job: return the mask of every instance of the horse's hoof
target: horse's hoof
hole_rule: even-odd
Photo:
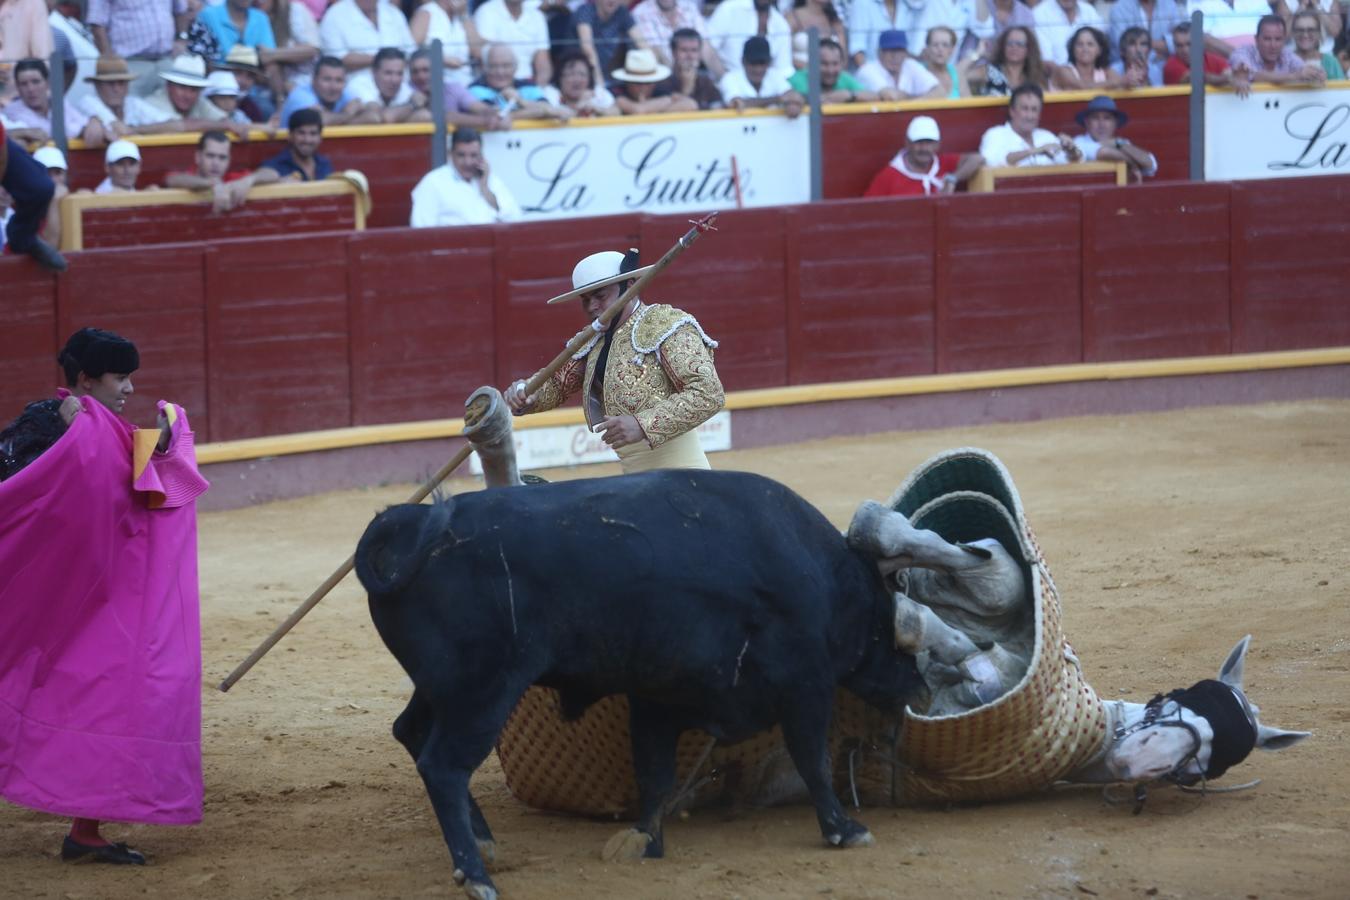
[[[498,893],[494,886],[488,883],[470,881],[464,884],[464,889],[467,895],[474,900],[498,900]]]
[[[462,869],[457,868],[452,871],[452,878],[456,885],[464,886],[466,879],[466,875]]]
[[[875,840],[869,829],[863,829],[861,832],[845,839],[841,845],[846,848],[867,847],[875,845]]]
[[[481,856],[486,863],[495,863],[496,859],[496,845],[494,840],[489,840],[477,839],[477,846]]]
[[[606,843],[601,854],[603,860],[607,862],[632,862],[642,859],[653,839],[651,835],[641,832],[634,828],[629,828],[614,834]]]

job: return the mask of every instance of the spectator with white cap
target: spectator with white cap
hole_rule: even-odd
[[[882,31],[878,43],[877,58],[866,62],[858,68],[855,77],[869,89],[877,92],[882,101],[892,101],[942,95],[938,79],[921,63],[908,53],[908,40],[905,32],[898,29]]]
[[[94,189],[94,194],[104,194],[120,192],[133,192],[137,190],[136,183],[142,167],[141,154],[137,145],[127,140],[116,140],[109,145],[105,153],[105,168],[108,176]]]
[[[160,75],[163,82],[158,91],[146,98],[146,103],[159,114],[162,124],[170,125],[167,130],[183,132],[203,131],[213,128],[228,128],[243,140],[249,137],[249,125],[228,121],[228,113],[202,96],[204,90],[209,84],[205,62],[202,57],[190,54],[182,54],[174,58],[171,67]]]
[[[65,156],[59,148],[48,145],[40,148],[33,153],[33,160],[45,167],[54,184],[54,193],[47,211],[46,219],[40,230],[40,236],[50,246],[59,248],[61,232],[60,200],[69,194],[68,179],[68,164]]]
[[[979,154],[941,153],[941,134],[937,122],[929,116],[915,116],[909,124],[906,133],[906,146],[873,179],[864,193],[865,197],[898,196],[915,196],[953,193],[958,185],[968,180],[982,167],[983,161]]]

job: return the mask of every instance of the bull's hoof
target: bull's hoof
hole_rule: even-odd
[[[496,845],[494,840],[477,839],[476,843],[481,856],[485,862],[490,864],[496,862]]]
[[[856,830],[850,830],[844,833],[836,833],[827,835],[826,840],[832,847],[845,848],[868,847],[875,845],[875,840],[869,830],[857,824]]]
[[[652,836],[633,828],[629,828],[614,834],[606,843],[601,854],[602,859],[607,862],[634,862],[643,858],[653,840]]]
[[[494,886],[490,883],[469,881],[464,884],[465,893],[474,900],[498,900],[498,893]]]

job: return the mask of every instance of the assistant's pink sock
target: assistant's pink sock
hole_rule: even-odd
[[[100,824],[99,820],[79,818],[73,818],[70,833],[71,839],[80,844],[87,846],[103,846],[109,843],[99,834]]]

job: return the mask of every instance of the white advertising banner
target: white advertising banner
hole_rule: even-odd
[[[1205,178],[1212,181],[1290,177],[1344,173],[1350,170],[1350,87],[1319,89],[1255,90],[1244,100],[1231,93],[1208,93],[1205,99]]]
[[[741,204],[747,207],[802,203],[810,201],[809,141],[807,116],[791,120],[779,115],[748,115],[702,119],[628,123],[618,118],[604,124],[559,128],[522,129],[484,134],[484,151],[492,170],[508,187],[529,220],[551,219],[639,212],[659,214],[737,208],[737,185]]]
[[[603,441],[601,437],[590,432],[585,424],[562,426],[514,431],[513,435],[516,451],[518,468],[522,471],[608,462],[617,462],[618,457]],[[696,430],[705,453],[731,449],[731,412],[723,409]],[[482,475],[481,462],[476,453],[470,457],[471,472],[476,475]]]

